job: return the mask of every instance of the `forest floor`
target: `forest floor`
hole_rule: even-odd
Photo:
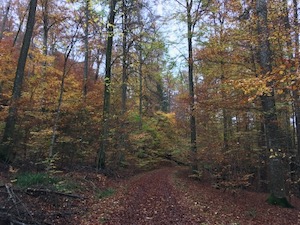
[[[300,224],[300,200],[294,197],[290,201],[295,208],[289,209],[270,205],[266,202],[267,194],[263,193],[250,192],[245,190],[228,190],[216,189],[207,182],[193,179],[188,177],[188,170],[183,167],[166,167],[147,172],[143,172],[129,177],[117,178],[110,178],[90,171],[82,172],[70,172],[63,175],[66,179],[74,181],[73,188],[77,187],[76,195],[72,194],[60,195],[60,192],[41,192],[37,189],[31,189],[25,193],[13,188],[9,195],[15,194],[16,199],[23,203],[18,205],[18,216],[25,210],[39,224],[68,224],[95,225],[99,224],[116,225],[197,225],[255,225],[283,225]],[[9,198],[0,195],[0,202],[4,202],[8,206]],[[8,186],[3,185],[0,193],[4,194]],[[7,178],[4,173],[0,174],[0,181]],[[4,206],[0,204],[0,214]],[[10,207],[15,210],[14,206]]]
[[[277,206],[272,206],[266,203],[267,194],[258,193],[242,190],[234,191],[218,190],[214,188],[209,184],[188,178],[188,171],[183,168],[173,167],[159,169],[141,174],[121,183],[116,194],[102,201],[90,202],[91,206],[87,213],[84,217],[81,217],[80,224],[99,224],[122,225],[167,225],[171,224],[186,225],[200,224],[205,225],[211,224],[218,225],[247,225],[251,224],[264,225],[283,225],[300,224],[300,200],[295,198],[291,199],[291,203],[296,207],[292,209],[281,208]]]

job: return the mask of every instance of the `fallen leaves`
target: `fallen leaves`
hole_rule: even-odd
[[[191,225],[195,224],[216,225],[226,224],[253,225],[273,225],[294,224],[298,220],[297,216],[300,215],[300,200],[292,197],[291,202],[296,208],[292,209],[286,209],[266,204],[267,194],[251,192],[240,190],[233,193],[224,189],[216,189],[212,187],[210,183],[189,178],[187,170],[181,167],[169,167],[142,173],[134,176],[123,179],[114,179],[106,177],[95,172],[83,173],[74,173],[74,172],[64,175],[75,180],[82,185],[77,194],[86,197],[82,199],[75,199],[64,196],[54,196],[46,194],[35,198],[25,195],[19,196],[28,207],[34,211],[33,216],[40,219],[44,218],[44,222],[52,224],[66,224],[99,225],[103,224],[110,225],[131,225],[135,224],[150,225]],[[99,190],[102,191],[113,190],[100,199],[97,194]]]

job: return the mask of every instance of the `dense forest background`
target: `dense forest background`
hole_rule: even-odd
[[[93,166],[99,170],[150,169],[170,161],[192,166],[195,178],[207,175],[219,185],[234,187],[250,186],[256,190],[269,191],[280,199],[290,193],[299,195],[300,112],[299,83],[299,34],[298,1],[276,0],[272,1],[258,0],[181,0],[166,1],[122,0],[98,1],[87,0],[69,1],[39,0],[1,0],[0,21],[0,120],[1,143],[0,154],[2,162],[40,171]],[[20,74],[20,59],[25,56],[26,67]],[[29,37],[29,53],[20,53]],[[30,32],[30,25],[34,25],[31,37],[25,34]],[[34,21],[30,20],[30,12],[35,12]]]

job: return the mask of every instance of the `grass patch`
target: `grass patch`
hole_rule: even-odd
[[[115,192],[116,191],[112,188],[107,188],[107,189],[100,191],[98,190],[96,193],[97,198],[101,199],[104,198],[108,197],[114,194]]]
[[[16,185],[20,187],[21,188],[26,188],[40,185],[47,186],[58,182],[58,178],[52,177],[45,173],[24,173],[19,175],[18,174],[16,181]]]
[[[55,176],[49,176],[48,174],[44,173],[22,173],[17,176],[16,181],[15,181],[17,186],[24,189],[31,187],[50,188],[60,192],[67,193],[71,193],[75,190],[78,190],[82,188],[80,184],[79,183],[72,180],[64,180],[63,178]]]

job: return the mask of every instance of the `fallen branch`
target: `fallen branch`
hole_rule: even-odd
[[[34,193],[39,194],[53,194],[61,196],[69,197],[74,198],[84,199],[84,197],[77,195],[65,193],[51,190],[47,189],[41,189],[27,188],[25,191],[25,193],[33,195]]]
[[[47,216],[50,217],[61,217],[70,216],[75,214],[79,212],[77,212],[73,211],[75,212],[70,211],[66,211],[64,212],[59,212],[53,213]]]
[[[175,158],[170,154],[166,154],[166,155],[162,157],[162,158],[175,162],[177,165],[182,166],[189,166],[189,164],[185,162],[181,161],[180,161]]]
[[[0,220],[3,221],[8,221],[6,222],[10,224],[21,225],[25,225],[30,224],[34,221],[29,211],[26,207],[14,192],[14,191],[11,184],[7,184],[5,185],[7,196],[8,194],[7,200],[3,208],[0,208]],[[27,223],[28,220],[33,221]],[[27,215],[23,217],[21,215]],[[38,224],[36,223],[34,222],[34,224]]]

